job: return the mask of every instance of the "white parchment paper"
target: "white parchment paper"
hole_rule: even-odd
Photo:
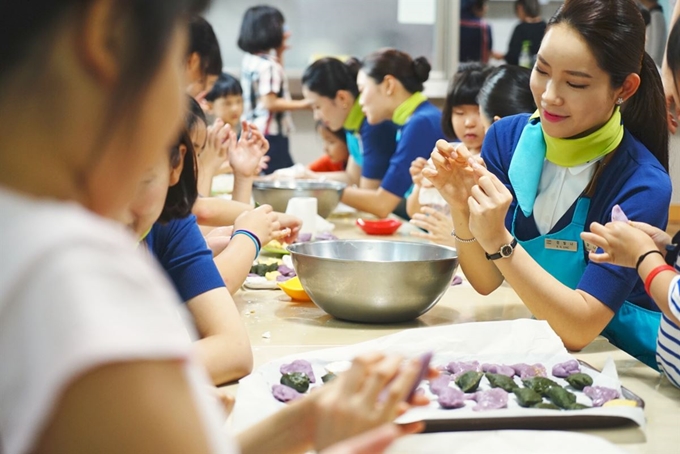
[[[434,355],[431,365],[442,366],[452,361],[476,361],[495,364],[540,363],[545,366],[549,377],[562,385],[566,385],[565,381],[552,377],[551,372],[553,365],[574,359],[566,350],[558,337],[546,322],[526,319],[512,321],[482,322],[407,330],[370,341],[347,346],[325,349],[287,357],[265,364],[240,381],[233,417],[233,428],[237,431],[243,430],[286,405],[276,400],[271,393],[272,385],[279,383],[281,375],[279,371],[281,365],[297,359],[307,359],[313,367],[317,383],[311,386],[322,386],[321,378],[326,372],[325,366],[333,362],[350,360],[361,353],[376,351],[399,354],[408,357],[416,357],[430,350]],[[508,402],[508,408],[489,411],[472,411],[475,402],[468,402],[465,407],[453,410],[441,409],[435,399],[426,407],[412,408],[397,420],[402,423],[423,420],[442,420],[492,418],[524,418],[528,417],[567,418],[583,416],[612,416],[626,418],[643,427],[645,422],[644,409],[635,407],[610,407],[571,411],[529,409],[520,407],[511,393]],[[615,367],[606,367],[611,373],[605,374],[585,368],[581,370],[593,377],[594,385],[620,389],[620,384]],[[580,392],[575,392],[578,402],[589,405],[591,400]],[[488,382],[483,378],[479,390],[489,389]],[[427,385],[424,381],[420,387],[429,391]]]

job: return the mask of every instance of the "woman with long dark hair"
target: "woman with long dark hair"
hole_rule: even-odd
[[[591,247],[579,238],[592,222],[607,223],[616,204],[632,219],[662,228],[666,227],[671,191],[668,169],[668,134],[661,80],[652,59],[644,52],[645,25],[634,0],[567,0],[551,19],[531,76],[531,88],[538,110],[534,115],[520,115],[501,119],[489,129],[481,154],[487,170],[464,151],[441,142],[433,156],[437,168],[429,177],[450,204],[461,265],[475,289],[486,295],[507,279],[536,318],[547,320],[569,349],[579,350],[601,333],[616,345],[654,368],[656,338],[660,317],[659,309],[644,289],[634,270],[589,261],[588,252]]]

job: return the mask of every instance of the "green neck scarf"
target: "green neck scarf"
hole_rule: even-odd
[[[151,231],[153,226],[151,227],[149,227],[149,228],[146,232],[142,234],[138,242],[138,246],[144,241]]]
[[[624,128],[622,124],[620,109],[616,107],[612,116],[605,125],[596,131],[584,137],[576,139],[564,139],[552,137],[543,132],[544,139],[546,144],[546,159],[550,162],[563,167],[572,167],[591,162],[604,156],[615,150],[623,139],[624,133]],[[536,112],[532,117],[532,119],[538,116]]]
[[[365,118],[364,114],[359,103],[359,98],[357,98],[354,103],[343,125],[344,129],[351,132],[355,132],[358,131],[362,123]]]
[[[403,126],[417,108],[419,106],[428,99],[422,92],[415,92],[407,99],[396,108],[393,114],[392,120],[395,124],[399,126]]]

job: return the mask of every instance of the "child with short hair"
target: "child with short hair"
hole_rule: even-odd
[[[459,141],[474,153],[479,154],[484,138],[484,130],[477,102],[477,97],[491,68],[479,63],[466,63],[461,65],[453,80],[443,108],[441,124],[443,132],[449,140]],[[414,184],[413,189],[407,200],[407,214],[413,218],[412,223],[425,229],[421,215],[417,215],[424,205],[447,214],[447,204],[430,183],[422,178],[421,171],[427,164],[427,160],[423,158],[417,158],[411,165],[409,170]],[[451,233],[450,220],[447,216],[442,216],[442,222],[446,223],[447,235]],[[428,231],[433,227],[428,225]],[[445,241],[441,241],[448,243],[448,237]]]
[[[345,130],[341,129],[337,131],[332,131],[319,120],[316,124],[316,129],[323,141],[325,155],[312,162],[308,167],[310,171],[317,172],[336,172],[345,170],[349,157],[349,153]]]
[[[218,78],[213,87],[205,97],[211,112],[216,118],[220,118],[225,124],[229,124],[234,132],[239,136],[241,131],[241,119],[244,109],[243,91],[240,82],[233,75],[226,73],[222,73]]]
[[[264,5],[248,8],[243,19],[238,40],[238,47],[246,53],[242,61],[241,83],[243,90],[245,120],[256,125],[264,134],[270,145],[268,155],[271,159],[265,173],[269,174],[278,169],[289,167],[294,164],[290,153],[289,136],[293,128],[290,111],[308,109],[311,104],[305,100],[293,100],[290,94],[287,77],[282,66],[281,57],[286,48],[286,41],[290,36],[290,32],[285,27],[283,14],[275,7]]]

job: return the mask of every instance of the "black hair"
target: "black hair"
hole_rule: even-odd
[[[646,27],[651,23],[651,14],[649,10],[643,5],[638,3],[638,7],[640,11],[642,17]]]
[[[315,129],[323,129],[330,132],[336,136],[341,141],[346,144],[347,142],[346,132],[344,128],[340,128],[339,130],[335,131],[333,131],[321,121],[316,121],[315,125]]]
[[[441,124],[445,136],[451,140],[457,140],[452,124],[452,111],[455,106],[466,105],[477,105],[477,97],[491,69],[487,66],[481,63],[475,62],[462,63],[454,76],[446,98],[442,113]]]
[[[242,96],[243,92],[242,87],[238,79],[227,73],[222,73],[218,78],[210,92],[205,97],[206,101],[213,102],[219,98],[224,98],[230,96]]]
[[[221,74],[222,70],[222,61],[219,43],[212,27],[205,19],[199,16],[193,16],[189,25],[189,46],[188,51],[189,55],[196,53],[199,55],[202,67],[202,74],[215,76]]]
[[[183,159],[183,167],[177,184],[169,187],[163,209],[157,222],[164,224],[176,219],[181,219],[189,216],[198,195],[197,182],[197,175],[198,171],[195,152],[190,134],[199,119],[205,122],[205,115],[196,101],[188,96],[189,107],[185,116],[185,123],[176,144],[170,150],[170,166],[175,169],[180,163],[180,149],[183,145],[187,149]]]
[[[677,90],[678,82],[677,77],[680,70],[680,21],[677,21],[672,28],[668,38],[666,56],[668,66],[673,76],[674,84],[673,88]]]
[[[209,0],[129,0],[112,3],[117,15],[125,18],[126,28],[123,33],[127,41],[125,50],[121,53],[121,76],[114,103],[109,109],[109,116],[112,121],[129,118],[121,113],[137,103],[139,94],[144,92],[158,68],[164,56],[172,34],[180,19],[200,12],[209,4]],[[79,12],[84,11],[90,6],[91,0],[33,0],[29,1],[0,1],[0,50],[0,87],[6,78],[28,59],[45,60],[45,56],[38,54],[50,48],[46,43],[60,23],[66,20],[75,21]]]
[[[639,10],[634,0],[567,0],[558,10],[549,22],[548,27],[563,23],[578,32],[588,45],[598,64],[611,77],[611,88],[616,89],[621,87],[628,76],[633,73],[638,74],[641,81],[638,91],[623,104],[621,110],[624,126],[654,154],[664,168],[668,171],[668,139],[667,111],[661,78],[654,62],[644,49],[645,37],[645,26]]]
[[[519,6],[522,6],[527,17],[533,18],[540,17],[541,13],[541,8],[540,4],[538,0],[515,0],[515,9],[517,10]]]
[[[253,54],[257,53],[266,52],[272,49],[276,49],[282,45],[284,32],[283,27],[285,21],[282,12],[274,7],[266,5],[260,5],[249,8],[245,13],[243,18],[237,43],[238,47],[245,52]]]
[[[487,78],[479,92],[477,99],[480,111],[485,117],[492,121],[497,116],[501,118],[522,113],[532,113],[537,109],[530,87],[531,69],[512,65],[504,65],[494,69]]]
[[[474,13],[479,12],[483,10],[485,6],[488,2],[488,0],[461,0],[461,12]]]
[[[185,126],[190,133],[196,125],[199,120],[207,127],[208,123],[205,113],[198,102],[192,97],[189,97],[188,101],[189,105],[188,112],[185,119]]]
[[[356,99],[359,95],[356,79],[361,63],[355,58],[351,58],[343,63],[338,59],[330,57],[317,60],[305,69],[302,78],[302,83],[307,89],[324,97],[334,99],[338,91],[342,90],[349,91]]]
[[[425,57],[418,57],[413,59],[406,53],[392,48],[388,48],[373,52],[363,59],[361,69],[378,83],[381,83],[387,75],[391,75],[398,80],[408,92],[413,93],[424,90],[424,82],[428,80],[431,66]]]

